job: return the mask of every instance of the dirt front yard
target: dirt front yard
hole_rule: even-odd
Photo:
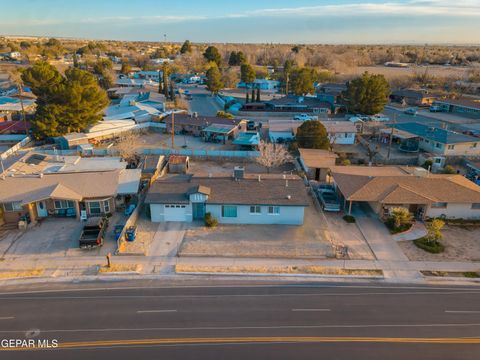
[[[312,204],[305,212],[305,222],[303,226],[280,225],[220,225],[216,228],[212,229],[201,226],[187,230],[179,252],[179,256],[210,256],[233,257],[260,257],[283,258],[322,258],[335,256],[329,239],[325,222]]]
[[[433,254],[427,252],[419,248],[411,241],[405,242],[398,242],[399,245],[410,260],[417,261],[480,261],[480,228],[477,226],[446,226],[443,231],[444,238],[440,242],[445,246],[445,250],[443,253]]]

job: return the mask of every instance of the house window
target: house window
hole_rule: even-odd
[[[445,202],[438,202],[436,203],[432,203],[431,207],[434,208],[447,208],[447,203]]]
[[[95,201],[88,203],[90,212],[90,214],[95,215],[100,214],[102,213],[100,203],[101,202]]]
[[[21,203],[19,202],[12,202],[10,203],[4,203],[3,206],[5,211],[8,212],[21,211],[22,209]]]
[[[110,213],[110,204],[109,200],[105,200],[103,203],[104,207],[104,213]]]
[[[261,206],[256,205],[254,206],[250,206],[250,214],[261,214]]]
[[[55,199],[54,204],[55,209],[65,209],[74,208],[74,202],[70,200],[56,200]]]
[[[480,210],[480,203],[472,203],[471,208],[472,209],[476,210]]]
[[[237,206],[228,205],[224,205],[223,207],[222,205],[222,217],[237,217]]]
[[[448,150],[453,150],[455,146],[453,145],[448,145]]]
[[[436,148],[441,148],[442,146],[442,144],[437,142],[435,145]]]
[[[268,214],[271,215],[279,215],[280,213],[280,207],[278,206],[269,206],[268,209]]]

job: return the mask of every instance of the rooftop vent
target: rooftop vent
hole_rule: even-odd
[[[245,172],[245,168],[240,166],[235,166],[234,169],[234,177],[236,180],[239,179],[243,179],[244,177]]]

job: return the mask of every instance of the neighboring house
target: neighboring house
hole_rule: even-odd
[[[248,131],[244,132],[240,132],[237,137],[233,140],[232,144],[252,149],[253,148],[257,148],[260,143],[260,135],[258,132],[254,131]]]
[[[406,105],[417,106],[429,106],[436,100],[438,96],[433,94],[429,94],[428,91],[424,90],[404,89],[396,90],[391,93],[389,97],[390,101]]]
[[[148,122],[156,119],[158,120],[163,111],[163,103],[153,103],[146,101],[142,101],[138,102],[133,99],[137,97],[132,95],[131,99],[124,97],[124,101],[119,104],[109,106],[105,111],[104,121],[119,120],[133,120],[137,123]]]
[[[22,119],[21,113],[24,111],[27,113],[33,113],[35,109],[36,105],[34,100],[25,98],[22,98],[22,101],[19,98],[6,96],[0,96],[0,114],[5,114],[9,118],[6,120],[18,120]],[[23,110],[22,107],[22,103],[23,101]]]
[[[254,83],[248,84],[247,84],[243,82],[238,83],[237,87],[240,88],[247,88],[252,89],[250,88],[258,89],[266,91],[272,91],[277,90],[280,86],[280,81],[275,80],[259,79],[255,79]]]
[[[150,206],[151,221],[156,222],[172,221],[183,222],[190,222],[196,220],[203,220],[207,212],[223,224],[269,224],[302,225],[304,220],[304,208],[308,206],[309,200],[307,192],[303,182],[300,178],[291,176],[279,177],[268,177],[240,175],[237,171],[237,178],[231,177],[211,177],[179,176],[169,179],[156,181],[150,188],[145,202]]]
[[[143,158],[139,166],[142,172],[142,179],[146,179],[150,181],[154,181],[158,177],[160,176],[163,169],[165,165],[165,156],[161,155],[153,154],[146,154]]]
[[[423,168],[373,167],[348,166],[332,168],[332,175],[336,188],[344,200],[347,211],[351,213],[352,203],[367,203],[379,216],[383,218],[389,215],[391,208],[398,207],[405,207],[418,218],[433,218],[438,217],[472,219],[480,219],[480,186],[476,185],[461,175],[443,175],[431,174]]]
[[[302,167],[308,179],[324,182],[326,180],[329,169],[335,166],[336,160],[338,157],[336,154],[327,150],[315,149],[311,149],[299,148],[300,156],[298,160]]]
[[[357,126],[353,122],[349,121],[320,121],[325,127],[327,131],[331,144],[354,145],[357,131]]]
[[[480,155],[480,139],[475,137],[456,132],[419,123],[402,123],[394,125],[394,129],[399,130],[403,138],[409,137],[410,142],[412,138],[416,138],[419,144],[419,149],[429,152],[446,156]]]
[[[153,80],[141,79],[122,77],[124,78],[117,78],[115,84],[120,87],[128,87],[143,88],[147,86],[148,85],[153,85],[158,86],[158,82],[154,82]]]
[[[33,222],[46,217],[73,217],[80,218],[82,211],[87,216],[95,216],[109,214],[115,211],[116,207],[125,204],[131,196],[137,194],[141,175],[141,169],[126,169],[126,163],[119,158],[82,158],[74,156],[51,156],[34,153],[30,153],[8,168],[0,179],[0,203],[3,208],[5,222],[13,223],[17,222],[23,217],[29,217]]]
[[[270,100],[265,102],[265,110],[268,111],[289,112],[304,113],[323,114],[327,114],[332,111],[332,107],[330,103],[322,101],[315,97],[303,96],[299,96],[290,95]]]
[[[463,97],[465,98],[453,99],[439,99],[434,101],[432,105],[439,105],[443,112],[447,112],[454,113],[460,115],[467,115],[474,118],[480,119],[480,98],[469,97],[469,98]]]
[[[268,122],[268,127],[269,137],[270,141],[276,143],[280,142],[280,143],[284,142],[293,141],[295,137],[296,132],[299,126],[301,126],[303,122],[295,120],[271,119]]]
[[[30,121],[28,121],[24,122],[20,120],[16,121],[2,121],[2,114],[0,114],[0,133],[3,134],[27,134],[31,128],[31,124]]]
[[[150,80],[158,83],[159,81],[163,79],[163,73],[160,71],[138,71],[133,74],[134,79],[141,79]]]
[[[201,136],[205,137],[205,132],[204,130],[211,126],[209,133],[219,135],[222,137],[227,130],[227,137],[231,139],[235,138],[239,132],[246,130],[246,120],[230,119],[213,116],[200,116],[196,114],[176,113],[173,121],[175,129],[174,128],[175,133],[192,135],[195,136]],[[166,124],[166,132],[171,133],[172,127],[172,115],[170,114],[161,120]]]

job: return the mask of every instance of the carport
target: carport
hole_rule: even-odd
[[[212,142],[221,141],[225,144],[227,139],[231,136],[234,130],[237,125],[229,124],[213,124],[203,129],[203,137],[206,142]]]

